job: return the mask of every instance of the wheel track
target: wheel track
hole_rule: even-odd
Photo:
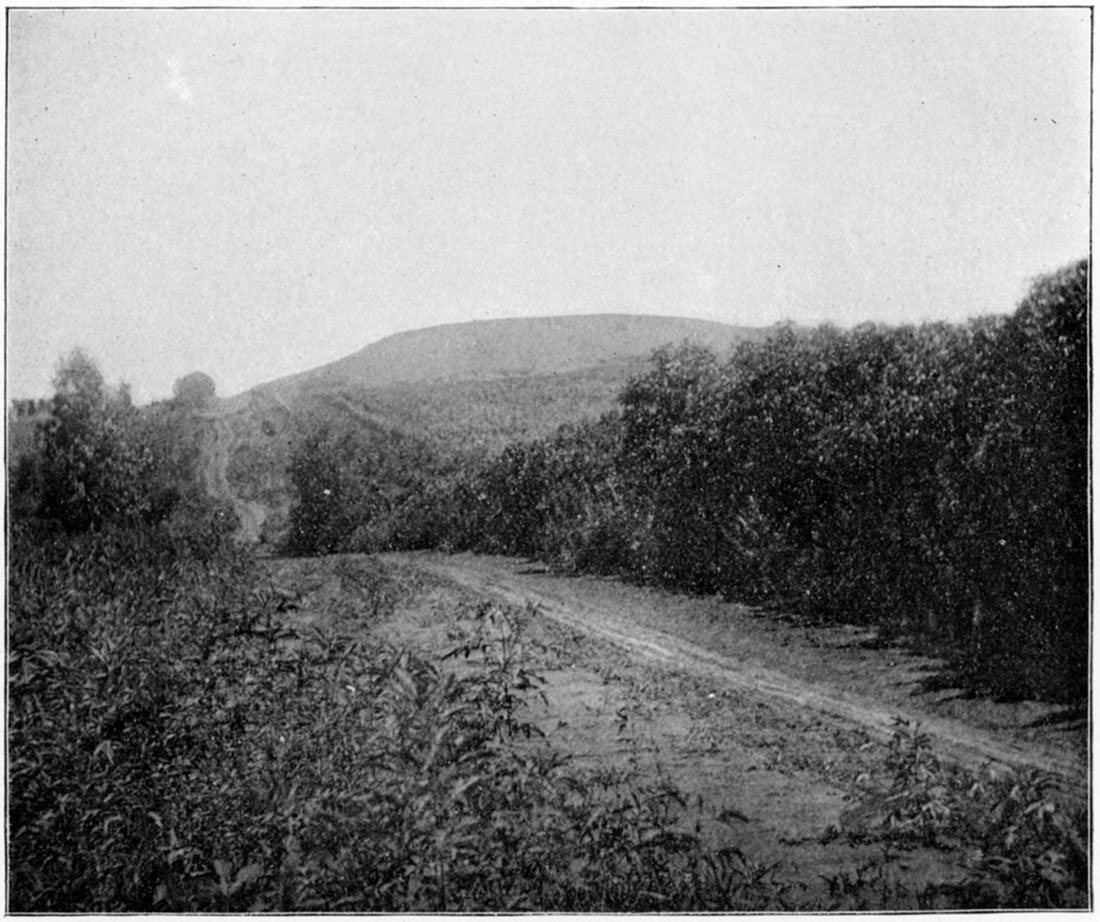
[[[497,574],[492,575],[438,558],[406,554],[388,554],[385,558],[405,563],[477,592],[488,594],[520,607],[533,602],[540,613],[571,629],[604,640],[632,654],[705,677],[729,688],[809,709],[847,723],[858,725],[882,743],[891,740],[898,719],[920,725],[921,730],[935,739],[939,756],[973,772],[989,763],[1023,771],[1037,769],[1054,776],[1065,793],[1075,800],[1088,801],[1088,776],[1076,759],[1037,752],[995,737],[981,729],[953,720],[884,707],[854,695],[810,685],[785,673],[708,650],[673,635],[633,624],[609,609],[524,586]]]
[[[203,417],[209,424],[208,437],[203,440],[202,453],[202,476],[207,493],[211,497],[225,500],[231,503],[239,520],[237,536],[241,541],[256,542],[259,538],[264,516],[263,506],[240,499],[233,491],[228,479],[228,467],[232,451],[234,436],[228,415],[211,413]]]

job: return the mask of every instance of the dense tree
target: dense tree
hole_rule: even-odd
[[[327,553],[350,550],[375,551],[392,547],[397,540],[408,541],[412,534],[403,524],[403,512],[414,496],[421,493],[437,461],[420,441],[371,423],[354,430],[338,429],[324,422],[305,435],[292,454],[288,472],[297,499],[291,506],[286,549],[293,554]]]
[[[144,516],[149,510],[145,485],[153,464],[149,452],[132,435],[137,415],[125,388],[115,392],[108,388],[96,363],[83,350],[75,349],[59,363],[49,417],[44,426],[41,477],[41,514],[71,531],[82,531],[110,521]]]
[[[885,634],[909,636],[960,651],[971,681],[997,693],[1075,696],[1087,679],[1088,595],[1088,261],[1039,279],[1013,315],[966,323],[804,331],[782,328],[766,341],[744,343],[726,360],[689,345],[662,349],[621,394],[621,416],[611,423],[563,429],[553,438],[512,446],[454,485],[438,521],[460,525],[447,540],[456,547],[539,556],[564,567],[625,575],[677,588],[723,594],[743,600],[773,599],[823,617],[874,624]]]
[[[173,398],[178,404],[198,410],[205,409],[213,402],[216,396],[216,388],[214,380],[208,375],[200,371],[195,371],[175,381],[173,388]]]

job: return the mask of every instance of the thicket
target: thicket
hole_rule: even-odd
[[[1083,700],[1088,678],[1089,546],[1088,443],[1088,261],[1037,280],[1014,314],[966,323],[780,332],[764,342],[742,344],[726,361],[696,347],[664,348],[622,394],[620,411],[597,422],[565,427],[551,438],[513,445],[476,467],[455,473],[417,514],[419,544],[536,556],[577,571],[613,573],[670,587],[797,607],[817,617],[878,625],[884,633],[955,651],[966,682],[986,692]]]
[[[410,526],[406,508],[420,493],[438,465],[435,457],[422,442],[373,423],[362,423],[354,429],[336,428],[324,422],[306,434],[292,453],[287,473],[296,498],[290,512],[288,533],[283,546],[290,554],[310,554],[343,551],[374,552],[409,543]]]

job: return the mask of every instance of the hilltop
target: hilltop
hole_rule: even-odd
[[[499,319],[441,325],[392,335],[334,362],[262,385],[254,390],[273,389],[281,394],[301,389],[347,385],[370,388],[441,381],[464,381],[568,374],[595,368],[633,368],[659,346],[688,340],[720,352],[745,339],[758,338],[765,333],[761,328],[740,327],[707,320],[661,316],[614,314]]]

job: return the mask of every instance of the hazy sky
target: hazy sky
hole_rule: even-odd
[[[1089,242],[1089,9],[959,10],[429,10],[14,10],[9,12],[7,196],[7,362],[9,397],[47,395],[59,355],[80,344],[98,359],[109,381],[128,380],[140,401],[169,396],[174,379],[196,369],[212,374],[222,395],[338,358],[390,333],[440,323],[508,316],[619,311],[687,315],[737,323],[955,320],[1014,308],[1030,277],[1086,255]]]

